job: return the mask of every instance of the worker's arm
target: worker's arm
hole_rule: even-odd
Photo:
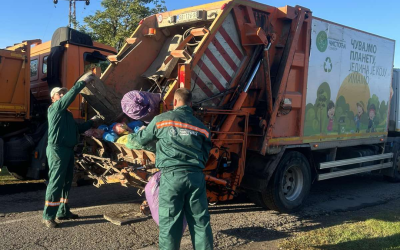
[[[156,135],[157,131],[156,124],[156,119],[153,119],[148,126],[144,129],[139,131],[136,135],[135,139],[137,143],[143,146],[147,144],[152,141],[156,140],[157,139]]]
[[[81,133],[83,133],[89,129],[93,126],[94,122],[93,120],[89,120],[83,123],[77,123],[78,132]]]
[[[62,111],[68,108],[75,99],[76,97],[80,92],[86,85],[86,82],[84,81],[78,81],[64,96],[57,101],[52,104],[53,109],[57,111]]]

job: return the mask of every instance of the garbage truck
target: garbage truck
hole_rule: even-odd
[[[207,196],[210,204],[233,199],[240,192],[245,191],[256,205],[282,212],[291,212],[300,208],[308,195],[313,182],[362,173],[381,173],[390,181],[400,181],[398,158],[399,136],[399,99],[398,77],[392,89],[392,77],[399,74],[398,70],[393,71],[395,41],[313,16],[312,10],[301,6],[275,7],[247,0],[235,0],[218,2],[156,14],[143,19],[117,55],[108,56],[110,64],[98,83],[108,90],[97,96],[95,84],[86,95],[97,100],[94,105],[99,114],[106,106],[102,101],[112,103],[106,99],[110,92],[121,97],[133,90],[159,94],[161,98],[159,113],[173,110],[173,92],[178,88],[187,88],[192,92],[194,113],[210,130],[213,145],[204,172],[207,185]],[[141,149],[130,150],[124,144],[106,141],[92,137],[85,137],[85,147],[78,157],[77,164],[88,173],[98,187],[105,184],[119,182],[125,186],[133,186],[142,190],[155,171],[155,153]],[[181,132],[171,127],[171,136],[177,136]],[[122,112],[119,106],[114,113]]]
[[[88,85],[81,94],[94,111],[104,116],[109,126],[112,122],[123,122],[126,118],[118,101],[132,90],[159,95],[161,100],[157,109],[160,114],[173,109],[173,93],[178,87],[188,88],[192,91],[195,115],[210,129],[213,146],[204,172],[207,185],[207,196],[210,204],[233,199],[240,192],[245,192],[257,205],[282,212],[291,212],[299,209],[308,195],[313,182],[354,174],[371,172],[382,174],[390,181],[399,181],[398,157],[399,107],[398,78],[392,82],[393,77],[399,76],[399,70],[393,70],[395,41],[315,17],[310,9],[300,6],[275,7],[247,0],[235,0],[218,2],[156,14],[143,19],[118,53],[113,55],[112,49],[98,49],[79,38],[72,40],[71,36],[59,37],[72,31],[62,31],[52,39],[51,48],[59,63],[53,64],[54,79],[47,78],[47,89],[57,85],[67,73],[59,73],[66,67],[65,54],[79,60],[79,72],[67,79],[73,82],[83,72],[82,49],[91,48],[89,60],[99,60],[100,56],[92,53],[97,50],[107,57],[110,64],[98,80]],[[95,186],[117,183],[138,188],[141,193],[149,179],[159,170],[155,168],[155,152],[143,149],[131,149],[122,143],[112,142],[86,135],[76,149],[77,168],[94,181]],[[18,137],[11,131],[0,140],[0,164],[21,167],[20,160],[10,164],[13,153],[22,151],[10,150],[12,145],[22,145],[16,138],[30,144],[32,135],[18,129]],[[37,176],[37,170],[44,171],[45,154],[41,154],[47,140],[39,136],[40,146],[36,142],[20,155],[29,156],[24,163],[39,160],[39,164],[31,164],[28,170],[32,176]],[[79,108],[81,98],[75,104],[75,119],[86,119],[86,115],[79,114],[87,108]],[[81,50],[73,54],[69,48],[80,44]],[[171,137],[182,132],[171,128]],[[35,95],[40,99],[38,87]]]

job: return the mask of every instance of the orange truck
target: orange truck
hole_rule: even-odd
[[[0,50],[0,84],[1,88],[0,95],[0,167],[6,166],[11,174],[20,179],[38,179],[47,176],[47,161],[45,155],[47,123],[46,119],[47,108],[51,102],[49,94],[52,87],[64,87],[71,88],[76,80],[89,68],[98,66],[105,69],[108,65],[107,56],[116,54],[116,50],[112,47],[95,42],[87,35],[66,27],[55,30],[52,40],[44,43],[39,40],[26,41]],[[77,120],[85,120],[87,116],[87,106],[80,95],[69,108]]]
[[[197,117],[211,130],[213,146],[204,172],[207,183],[207,193],[210,204],[233,199],[238,192],[245,191],[257,205],[282,212],[294,211],[301,206],[309,193],[312,182],[366,172],[382,173],[391,181],[400,181],[398,162],[398,138],[396,133],[388,130],[395,41],[315,17],[310,9],[299,6],[285,6],[279,8],[247,0],[234,0],[218,2],[156,14],[144,19],[117,55],[109,56],[110,65],[101,77],[103,83],[121,95],[133,90],[139,90],[160,93],[163,99],[161,112],[172,110],[173,91],[179,87],[191,89],[193,96],[193,108]],[[142,189],[154,171],[154,153],[143,150],[129,150],[122,144],[107,142],[93,138],[86,138],[89,150],[80,155],[78,163],[96,181],[95,186],[117,182]]]

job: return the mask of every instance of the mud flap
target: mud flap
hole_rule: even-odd
[[[3,139],[0,138],[0,170],[3,166],[4,162],[4,143]]]
[[[240,185],[240,187],[245,189],[248,190],[261,192],[263,190],[267,188],[268,182],[266,177],[264,178],[260,178],[260,176],[256,176],[251,174],[245,174]]]
[[[384,176],[390,180],[395,182],[399,182],[400,181],[400,177],[399,172],[397,168],[398,168],[400,153],[400,138],[398,137],[389,137],[385,145],[385,153],[389,153],[391,152],[393,153],[393,157],[392,162],[393,162],[393,166],[394,167],[386,169],[380,171]]]
[[[46,153],[46,149],[48,140],[48,133],[46,132],[39,142],[37,146],[35,148],[32,155],[31,165],[29,169],[28,168],[27,176],[28,178],[37,179],[43,178],[43,176],[42,172],[46,170],[46,168],[48,165]],[[43,174],[47,176],[47,173]]]

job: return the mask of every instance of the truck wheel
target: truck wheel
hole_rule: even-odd
[[[7,166],[7,169],[11,175],[15,178],[19,180],[27,180],[28,178],[26,176],[28,171],[28,167],[27,165],[24,165],[20,166]]]
[[[267,189],[263,192],[261,192],[262,203],[270,209],[286,213],[295,211],[299,209],[308,195],[311,187],[311,172],[309,163],[306,157],[302,154],[296,151],[292,151],[285,154],[278,165],[268,184]]]

